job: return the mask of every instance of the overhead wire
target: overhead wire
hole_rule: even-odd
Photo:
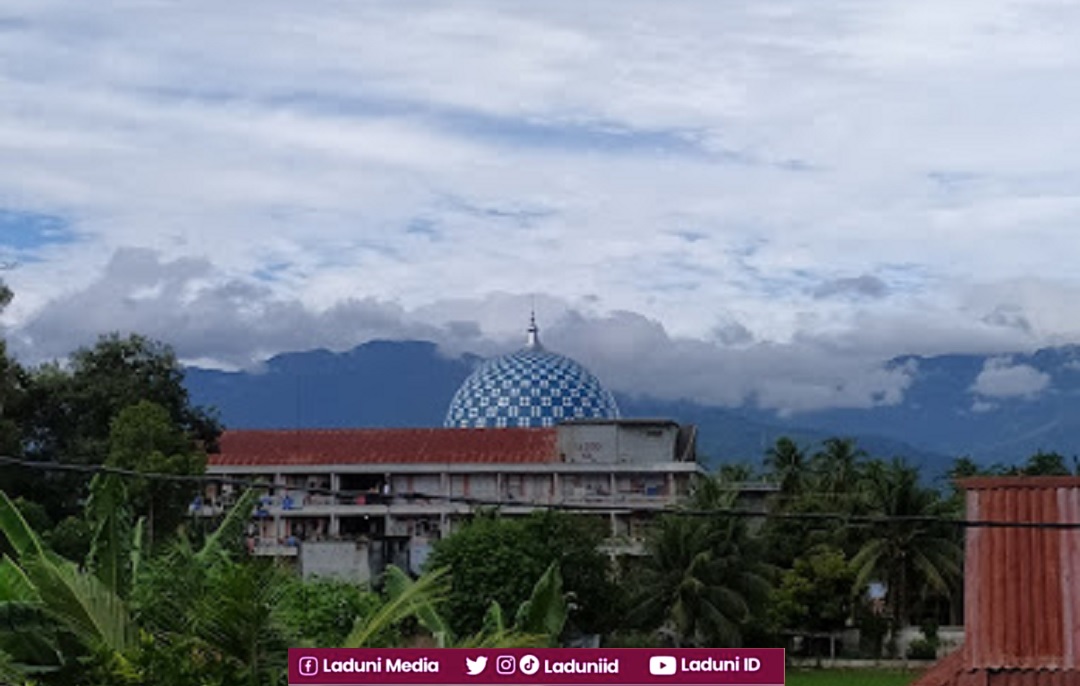
[[[639,503],[616,502],[600,503],[548,503],[525,500],[493,499],[420,492],[396,492],[386,495],[360,489],[334,489],[316,486],[279,484],[263,480],[211,474],[190,475],[140,471],[98,464],[76,464],[28,460],[0,455],[0,464],[24,469],[92,475],[102,474],[178,483],[230,485],[248,489],[279,490],[345,498],[368,497],[417,501],[436,501],[493,509],[519,507],[544,510],[605,513],[628,510],[643,513],[697,517],[725,517],[813,522],[837,521],[853,525],[883,525],[900,523],[956,526],[964,528],[1006,528],[1060,530],[1080,530],[1080,522],[980,520],[925,515],[868,515],[839,512],[799,512],[734,508],[647,507]],[[300,513],[302,509],[298,508],[289,512]],[[733,487],[731,491],[744,490]]]

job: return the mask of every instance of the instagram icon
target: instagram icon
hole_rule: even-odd
[[[318,667],[318,660],[314,657],[301,657],[299,661],[299,673],[303,676],[313,676],[317,674],[319,670]]]
[[[509,655],[498,656],[496,663],[496,670],[499,675],[512,675],[516,670],[516,660],[514,656]]]

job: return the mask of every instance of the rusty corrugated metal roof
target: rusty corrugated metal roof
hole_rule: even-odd
[[[1080,637],[1075,628],[1080,615],[1080,589],[1075,588],[1080,570],[1080,531],[1053,529],[972,527],[966,532],[965,613],[967,664],[969,668],[1077,669],[1080,652]],[[1080,511],[1080,478],[1041,478],[972,479],[960,482],[967,491],[967,520],[997,522],[1077,522]]]
[[[965,549],[965,639],[963,647],[931,668],[912,686],[1080,686],[1080,529],[968,527]],[[966,491],[966,518],[971,521],[1014,523],[1080,523],[1080,477],[978,477],[958,482]]]
[[[220,452],[207,457],[211,467],[231,466],[361,464],[458,463],[546,463],[559,461],[555,428],[482,428],[478,429],[353,429],[331,430],[241,430],[224,432],[220,440]]]
[[[1080,488],[1080,476],[990,476],[986,477],[971,477],[958,480],[956,484],[968,491],[979,490],[1024,489],[1036,489],[1041,490],[1063,488]]]
[[[909,686],[1078,686],[1080,682],[1080,672],[1073,670],[1028,669],[1006,670],[968,669],[964,664],[963,648],[936,663]]]

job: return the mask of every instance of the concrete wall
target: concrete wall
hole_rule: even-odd
[[[391,480],[392,491],[395,493],[403,493],[412,492],[438,495],[442,495],[442,482],[440,473],[430,474],[394,475]]]
[[[959,648],[964,639],[964,626],[942,626],[937,630],[940,643],[938,653],[939,658],[945,656]],[[897,637],[897,654],[899,659],[905,659],[911,642],[924,637],[919,627],[907,627],[901,631]],[[860,640],[859,630],[855,629],[850,629],[843,632],[838,648],[849,654],[858,653]]]
[[[409,562],[410,570],[416,574],[420,574],[423,570],[424,565],[433,548],[432,539],[415,537],[409,541]]]
[[[300,572],[306,579],[314,576],[333,577],[363,583],[369,583],[371,575],[368,546],[362,543],[344,542],[303,542],[300,547]]]
[[[497,486],[497,478],[495,474],[487,473],[478,473],[469,476],[469,495],[474,498],[489,500],[496,500],[500,497]]]
[[[558,427],[558,446],[565,462],[587,464],[615,464],[617,460],[617,430],[614,424],[569,424]]]
[[[653,464],[674,460],[678,428],[674,425],[645,425],[631,424],[620,426],[618,430],[618,462],[633,464]]]
[[[943,626],[938,629],[939,644],[938,657],[946,655],[958,648],[964,639],[964,626]],[[917,627],[907,627],[899,633],[897,638],[898,654],[900,658],[906,657],[908,648],[912,641],[924,638],[922,631]]]
[[[678,429],[674,424],[656,423],[598,424],[584,423],[559,426],[558,445],[565,462],[579,464],[655,464],[674,460]]]

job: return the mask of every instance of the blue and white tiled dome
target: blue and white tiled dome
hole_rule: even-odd
[[[618,408],[613,397],[588,370],[570,358],[546,350],[539,344],[537,327],[534,320],[529,327],[529,344],[522,350],[486,361],[466,379],[452,399],[444,426],[461,428],[546,427],[569,419],[618,419]]]

